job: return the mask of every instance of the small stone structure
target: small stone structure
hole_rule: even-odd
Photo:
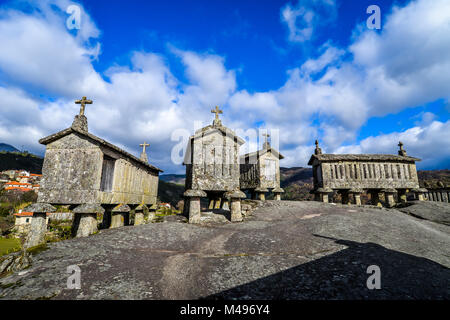
[[[217,107],[210,112],[215,113],[215,118],[212,125],[207,126],[196,131],[194,135],[190,137],[188,144],[185,158],[183,163],[186,167],[186,172],[184,212],[189,215],[189,223],[199,223],[201,214],[200,198],[209,197],[210,209],[221,208],[226,200],[230,200],[231,217],[233,221],[242,221],[242,216],[240,210],[240,199],[245,198],[245,194],[240,190],[239,177],[240,179],[239,162],[239,148],[245,141],[240,138],[230,129],[222,125],[218,115],[223,112]]]
[[[124,225],[127,221],[126,217],[117,221],[111,218],[111,214],[116,212],[120,207],[120,214],[125,216],[133,209],[139,206],[156,204],[159,174],[162,170],[148,163],[144,147],[149,145],[144,143],[143,154],[138,158],[110,143],[88,132],[87,118],[84,114],[86,104],[93,103],[84,97],[76,104],[81,104],[80,114],[76,115],[71,127],[39,140],[41,144],[46,145],[46,151],[43,166],[43,175],[40,189],[38,195],[38,203],[43,203],[55,205],[69,205],[75,214],[74,221],[74,232],[76,236],[85,236],[96,232],[97,228],[96,214],[105,212],[103,227],[116,227]]]
[[[371,196],[371,201],[373,205],[382,206],[379,198],[379,193],[384,193],[386,205],[391,206],[395,205],[394,196],[397,192],[400,202],[407,202],[406,198],[407,192],[415,192],[420,200],[424,200],[424,195],[427,190],[419,187],[417,172],[415,162],[421,159],[408,156],[405,151],[401,142],[399,144],[400,149],[398,155],[378,154],[323,154],[316,139],[316,147],[315,152],[311,157],[307,165],[313,166],[314,193],[317,201],[328,202],[328,195],[335,191],[339,192],[342,197],[342,203],[346,204],[350,203],[350,195],[353,195],[354,204],[361,205],[360,195],[366,190]]]
[[[285,157],[272,147],[271,146],[268,141],[269,134],[264,134],[265,138],[265,141],[261,150],[241,156],[240,163],[240,186],[241,190],[245,190],[251,192],[253,199],[265,200],[265,193],[269,192],[269,188],[274,194],[276,200],[281,200],[281,195],[284,191],[280,186],[280,168],[279,161]]]

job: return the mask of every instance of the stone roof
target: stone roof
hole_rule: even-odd
[[[220,131],[221,132],[225,135],[229,137],[236,137],[238,143],[241,145],[245,143],[245,141],[241,138],[236,135],[234,131],[222,125],[209,125],[207,126],[202,128],[196,131],[194,135],[190,137],[192,138],[190,139],[196,139],[214,132],[216,130]]]
[[[421,161],[421,159],[413,157],[407,156],[394,155],[386,154],[317,154],[313,154],[309,160],[308,165],[312,165],[314,158],[322,162],[333,161],[396,161],[394,162],[405,161],[410,162]]]
[[[92,134],[88,132],[84,131],[72,126],[59,132],[43,138],[39,140],[39,143],[46,145],[72,133],[76,133],[80,135],[88,138],[94,141],[99,143],[99,144],[115,151],[152,170],[160,172],[164,171],[140,159],[118,147]]]
[[[280,159],[284,159],[284,156],[275,149],[269,146],[269,148],[265,148],[257,151],[255,152],[249,153],[241,156],[241,158],[248,158],[257,156],[261,156],[270,151],[277,157]]]

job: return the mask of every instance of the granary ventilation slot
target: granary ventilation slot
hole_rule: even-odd
[[[112,190],[114,174],[115,163],[115,159],[112,158],[105,155],[104,154],[102,172],[101,182],[101,186],[100,191],[111,192]]]

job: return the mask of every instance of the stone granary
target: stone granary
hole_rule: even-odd
[[[265,137],[265,141],[261,150],[241,156],[240,163],[240,186],[241,190],[245,190],[251,192],[253,199],[265,200],[265,193],[270,191],[275,195],[275,200],[281,200],[281,193],[285,192],[280,186],[280,170],[279,161],[285,157],[272,147],[268,141],[269,134],[263,134]]]
[[[84,114],[85,105],[93,102],[84,98],[75,102],[81,104],[80,114],[75,116],[72,126],[57,133],[39,140],[40,144],[46,145],[46,149],[42,172],[43,176],[38,196],[38,203],[54,205],[69,205],[75,214],[74,218],[73,232],[78,236],[86,236],[97,231],[97,224],[96,213],[104,213],[103,227],[116,227],[124,225],[128,220],[130,210],[136,209],[136,222],[142,221],[140,217],[147,206],[156,203],[157,197],[159,174],[162,170],[148,163],[145,148],[148,144],[144,143],[144,150],[142,156],[138,158],[110,143],[88,132],[87,118]]]
[[[223,203],[223,199],[230,199],[231,221],[242,221],[240,205],[240,199],[245,198],[245,194],[240,190],[239,177],[240,177],[239,166],[239,148],[245,141],[240,138],[230,129],[222,125],[219,115],[222,111],[217,107],[210,112],[215,113],[215,118],[212,125],[209,125],[196,131],[194,135],[190,137],[186,151],[185,159],[183,164],[186,166],[185,199],[185,212],[189,214],[189,223],[199,223],[201,215],[200,198],[205,197],[209,198],[211,206],[215,208],[220,208]]]
[[[399,144],[400,149],[398,155],[378,154],[323,154],[316,139],[316,147],[315,152],[311,157],[307,165],[313,166],[313,179],[314,187],[313,191],[318,201],[328,202],[328,194],[336,191],[342,194],[342,202],[346,204],[350,203],[350,199],[349,195],[353,195],[355,204],[361,205],[360,195],[366,190],[371,196],[372,205],[382,206],[379,197],[379,193],[384,193],[387,206],[395,206],[394,194],[398,192],[398,197],[401,202],[406,202],[406,196],[407,192],[415,192],[418,196],[419,200],[424,200],[423,194],[428,191],[419,187],[417,172],[415,162],[421,159],[408,156],[405,151],[401,142]]]

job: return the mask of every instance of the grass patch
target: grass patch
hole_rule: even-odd
[[[21,243],[20,239],[14,238],[0,238],[0,256],[1,256],[14,252],[20,251],[21,249]]]
[[[27,252],[32,254],[33,256],[48,249],[49,247],[48,248],[47,244],[41,244],[36,246],[28,248],[27,251]]]

